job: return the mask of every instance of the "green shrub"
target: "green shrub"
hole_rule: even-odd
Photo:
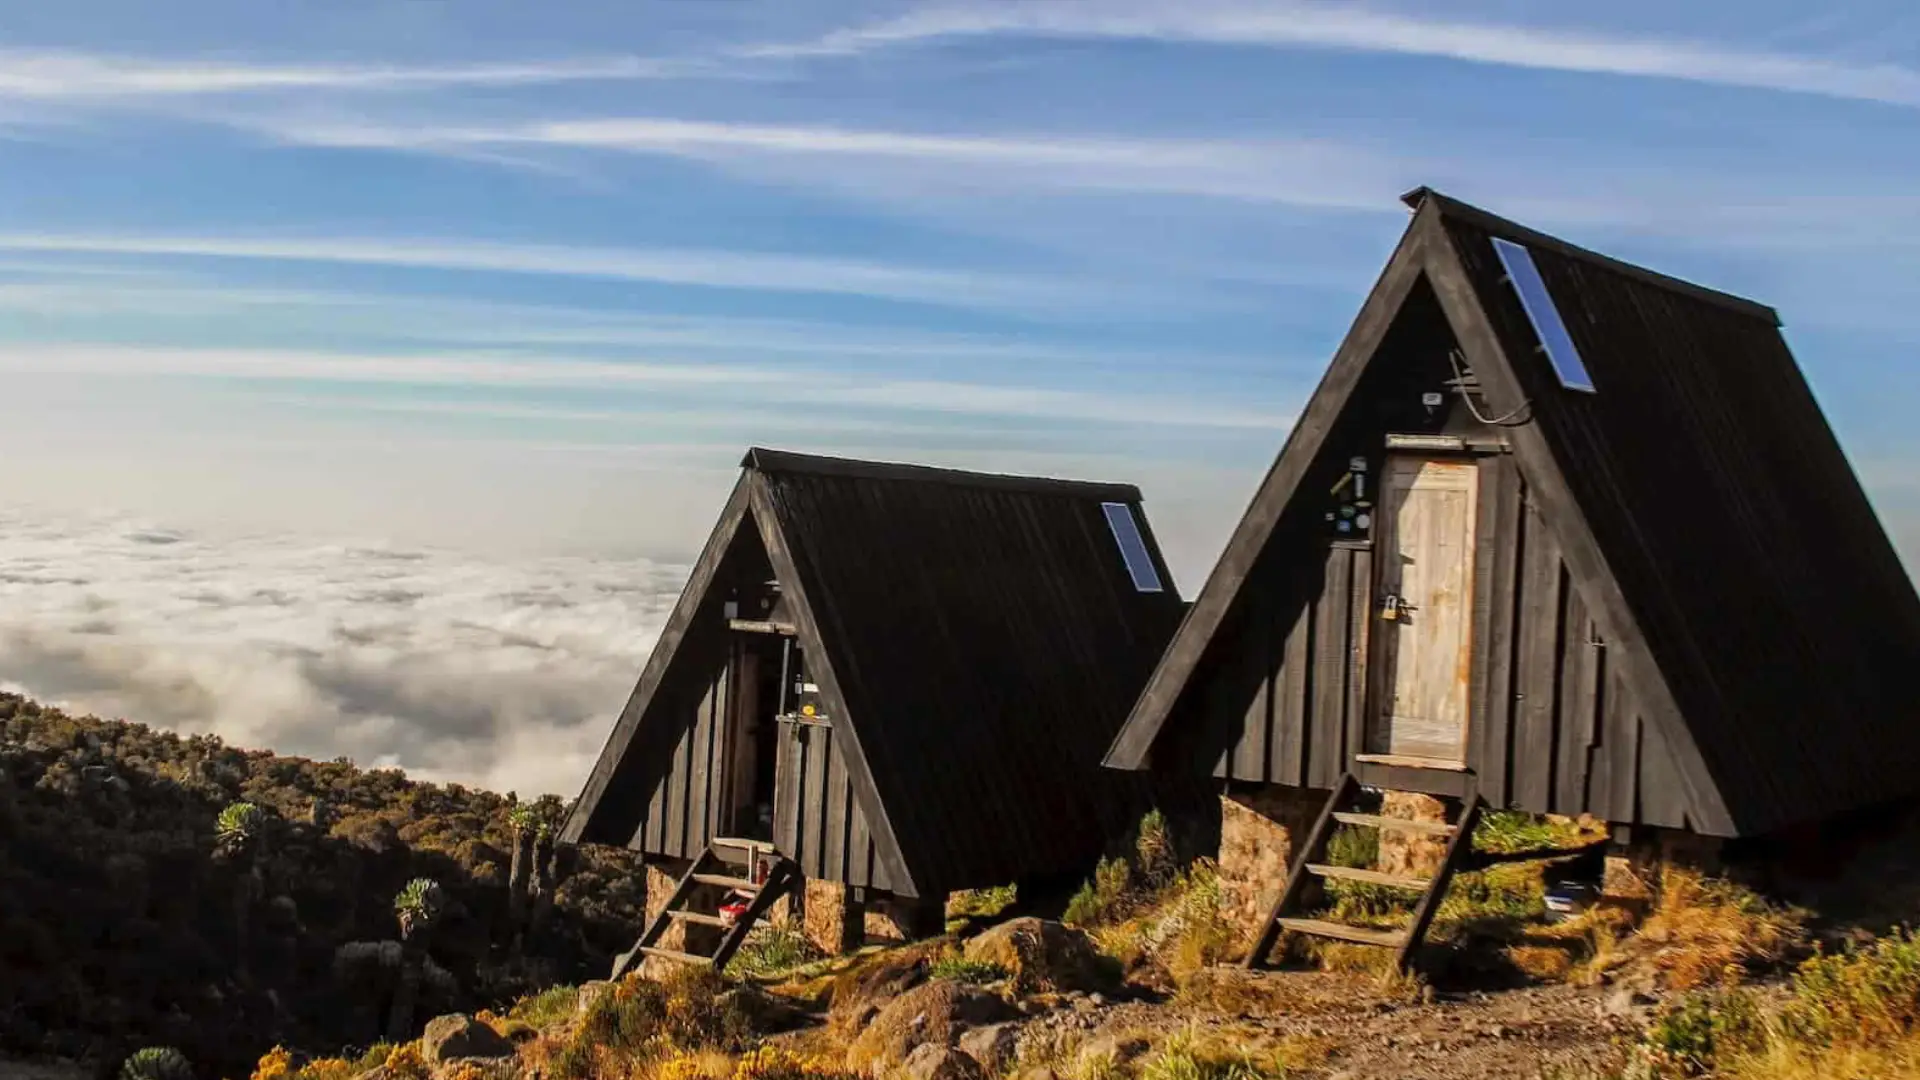
[[[991,917],[999,914],[1017,900],[1017,886],[1009,885],[963,891],[952,894],[948,902],[946,912],[949,918]]]
[[[1577,826],[1567,822],[1557,822],[1541,816],[1520,811],[1495,810],[1483,813],[1474,832],[1474,847],[1480,851],[1502,853],[1574,847],[1597,838],[1583,833]]]
[[[576,987],[562,985],[553,987],[519,999],[509,1008],[508,1017],[522,1021],[537,1029],[544,1029],[571,1018],[578,1007],[579,993]]]
[[[797,925],[777,925],[763,923],[754,928],[735,954],[729,969],[748,978],[764,978],[778,975],[823,958],[825,954],[813,945]]]
[[[1343,825],[1334,832],[1328,841],[1327,854],[1328,860],[1332,865],[1351,868],[1372,868],[1378,863],[1379,835],[1377,829]]]
[[[119,1075],[121,1080],[195,1080],[191,1065],[180,1052],[170,1047],[150,1047],[136,1051],[123,1062]]]
[[[1782,1014],[1786,1030],[1799,1040],[1826,1045],[1849,1043],[1872,1045],[1888,1042],[1920,1031],[1920,937],[1905,929],[1875,941],[1871,946],[1833,955],[1816,955],[1801,964],[1793,980],[1793,998]]]
[[[1146,813],[1136,827],[1134,846],[1134,870],[1142,886],[1150,890],[1159,890],[1172,883],[1179,870],[1179,864],[1164,814],[1156,808]]]
[[[1688,994],[1658,1016],[1643,1038],[1643,1051],[1653,1076],[1702,1076],[1714,1072],[1721,1058],[1755,1050],[1764,1042],[1765,1030],[1760,1011],[1750,990],[1736,989],[1722,992]]]
[[[356,1064],[356,1076],[384,1065],[397,1047],[389,1042],[382,1041],[374,1044],[363,1053]]]
[[[1069,925],[1086,927],[1110,920],[1123,915],[1132,879],[1131,867],[1125,859],[1102,858],[1096,866],[1094,877],[1075,893],[1064,912],[1063,921]]]
[[[649,1060],[669,1051],[714,1049],[732,1051],[743,1048],[752,1038],[750,1019],[736,1001],[721,996],[727,985],[724,979],[709,968],[689,966],[675,971],[659,982],[629,975],[595,1000],[582,1019],[573,1040],[637,1061]]]

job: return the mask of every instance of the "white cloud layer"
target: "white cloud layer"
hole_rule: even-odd
[[[298,351],[95,345],[0,345],[0,374],[191,377],[261,381],[313,381],[375,385],[626,390],[649,387],[725,387],[726,393],[708,404],[734,408],[812,405],[827,409],[854,406],[959,415],[1036,418],[1223,429],[1279,430],[1292,422],[1287,413],[1226,402],[1140,393],[1122,394],[993,383],[869,376],[809,370],[563,358],[525,359],[472,355],[362,355]],[[649,411],[673,414],[686,409],[683,401]]]
[[[971,191],[1013,189],[1117,191],[1233,199],[1327,209],[1394,213],[1395,178],[1418,174],[1418,166],[1353,143],[1304,138],[1261,137],[1221,140],[1011,133],[997,134],[916,132],[813,125],[776,125],[653,117],[589,117],[504,125],[327,123],[303,117],[257,116],[232,122],[277,140],[300,145],[463,154],[474,149],[552,148],[666,156],[724,164],[744,164],[798,161],[846,162],[922,168],[910,177],[915,186],[953,187]]]
[[[1351,3],[1301,2],[1199,2],[1174,5],[1150,0],[1016,0],[1012,2],[924,8],[895,19],[832,33],[810,42],[745,48],[743,55],[759,57],[846,56],[888,48],[990,35],[1142,40],[1279,48],[1340,50],[1444,58],[1474,63],[1617,76],[1660,78],[1920,107],[1920,70],[1899,65],[1744,49],[1699,41],[1437,18]]]
[[[270,535],[220,541],[118,516],[52,518],[0,512],[0,680],[52,703],[185,731],[217,733],[231,744],[321,758],[348,755],[364,766],[396,765],[421,778],[574,796],[623,703],[681,584],[685,568],[637,559],[558,557],[490,560],[449,552]]]
[[[0,251],[86,255],[259,260],[569,277],[789,293],[840,294],[966,307],[971,306],[1036,311],[1110,303],[1127,289],[1109,282],[1073,282],[1045,276],[966,269],[940,269],[804,255],[736,251],[498,243],[463,239],[392,237],[241,237],[233,236],[0,233]]]
[[[702,62],[632,57],[568,58],[547,61],[454,65],[383,64],[379,65],[277,64],[116,56],[65,50],[15,49],[0,49],[0,96],[44,100],[180,97],[278,91],[390,91],[529,86],[570,82],[668,78],[714,71],[711,65]]]

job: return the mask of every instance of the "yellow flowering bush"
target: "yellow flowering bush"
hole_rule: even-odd
[[[291,1053],[283,1047],[276,1046],[260,1058],[250,1080],[285,1080],[292,1071]]]
[[[388,1056],[385,1067],[394,1077],[406,1080],[430,1080],[431,1072],[421,1053],[418,1042],[409,1042],[395,1048]]]
[[[339,1058],[321,1058],[312,1060],[298,1070],[295,1080],[355,1080],[362,1071],[356,1063]]]

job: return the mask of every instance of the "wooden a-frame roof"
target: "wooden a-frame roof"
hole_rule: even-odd
[[[1567,570],[1675,760],[1693,829],[1713,835],[1752,835],[1920,791],[1920,598],[1780,334],[1778,316],[1768,307],[1606,258],[1423,188],[1405,197],[1415,216],[1105,759],[1113,768],[1143,769],[1267,543],[1287,515],[1318,510],[1298,487],[1376,354],[1385,333],[1417,284],[1431,288],[1493,410],[1527,409],[1505,433],[1539,512],[1563,547]],[[1597,388],[1593,394],[1570,391],[1558,384],[1491,243],[1497,237],[1527,245]]]
[[[677,722],[666,710],[654,709],[656,691],[677,665],[716,663],[681,647],[695,621],[718,618],[723,563],[744,544],[761,546],[788,604],[854,787],[896,890],[912,894],[1009,882],[1025,874],[1073,870],[1093,859],[1125,813],[1138,813],[1141,780],[1100,768],[1100,759],[1184,610],[1133,486],[985,474],[753,449],[744,457],[742,475],[560,836],[566,842],[628,843],[639,809],[619,791],[646,773],[634,750],[644,726]],[[1163,589],[1141,592],[1130,577],[1102,507],[1122,503],[1134,517]]]

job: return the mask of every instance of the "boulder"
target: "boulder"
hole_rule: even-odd
[[[467,1059],[495,1060],[514,1057],[514,1045],[487,1025],[478,1022],[463,1014],[450,1014],[435,1018],[427,1024],[421,1041],[422,1056],[429,1066],[437,1066],[453,1061]]]
[[[904,1064],[903,1071],[910,1080],[988,1080],[988,1073],[978,1062],[965,1052],[941,1045],[925,1044],[915,1049]]]
[[[830,997],[829,1017],[831,1029],[845,1038],[850,1038],[869,1026],[885,1004],[927,981],[930,967],[929,949],[921,946],[885,952],[871,962],[858,966],[835,981]]]
[[[1016,1060],[1021,1026],[1016,1021],[969,1029],[960,1035],[956,1045],[991,1075],[998,1076],[1007,1073]]]
[[[848,1066],[858,1071],[879,1072],[904,1064],[912,1051],[926,1044],[949,1048],[966,1029],[1013,1019],[1018,1013],[1002,998],[980,987],[948,980],[937,980],[915,987],[884,1005],[852,1042],[847,1055]]]
[[[967,960],[997,964],[1011,973],[1015,986],[1022,991],[1046,990],[1059,992],[1112,990],[1118,985],[1120,974],[1117,963],[1099,953],[1085,933],[1057,922],[1024,916],[995,926],[967,942],[964,949]]]

